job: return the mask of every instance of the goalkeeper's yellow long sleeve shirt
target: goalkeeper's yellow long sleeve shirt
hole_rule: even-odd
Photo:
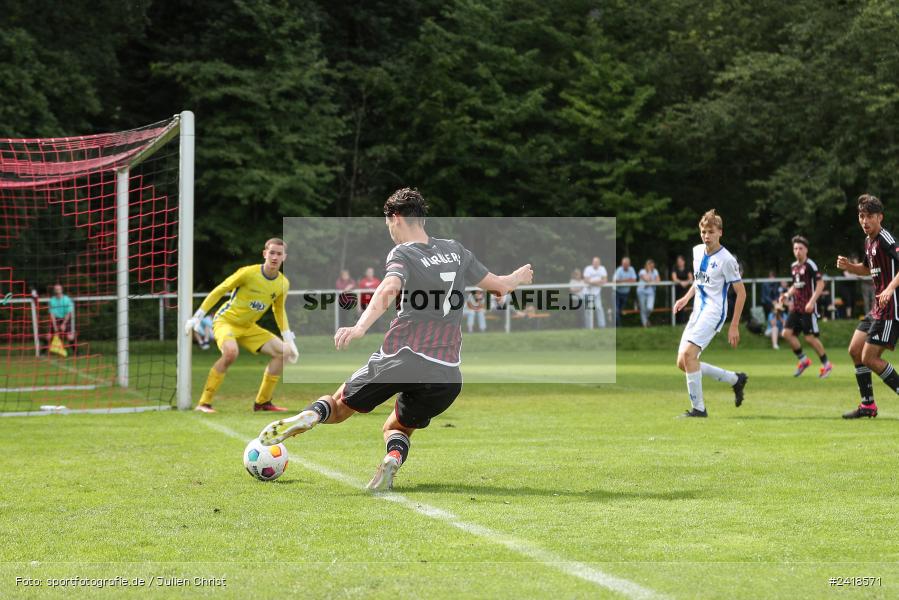
[[[285,303],[289,285],[288,279],[280,272],[272,280],[265,275],[261,263],[240,268],[210,292],[205,299],[200,308],[207,313],[229,292],[231,297],[216,311],[214,319],[223,319],[232,324],[242,326],[256,323],[270,307],[281,332],[288,330],[289,326],[285,308]]]

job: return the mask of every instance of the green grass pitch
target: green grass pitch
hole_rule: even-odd
[[[845,353],[849,324],[826,324],[825,343],[836,366],[830,379],[818,380],[812,370],[795,380],[790,350],[770,351],[762,338],[746,337],[739,351],[726,348],[723,332],[703,359],[750,375],[745,404],[737,410],[729,386],[705,380],[709,420],[675,419],[688,406],[683,375],[673,365],[679,330],[620,331],[616,385],[467,385],[452,409],[414,436],[410,459],[399,473],[394,494],[376,498],[361,490],[383,453],[380,428],[391,405],[336,426],[322,426],[287,442],[292,462],[281,480],[265,484],[249,477],[241,464],[242,447],[273,417],[250,412],[264,360],[243,355],[227,377],[217,400],[220,414],[65,415],[0,419],[0,598],[61,597],[73,591],[47,588],[48,578],[143,578],[145,588],[75,586],[76,597],[531,598],[669,597],[674,598],[887,598],[899,596],[899,478],[899,400],[876,380],[880,418],[845,422],[839,415],[857,403],[853,370]],[[335,385],[281,385],[277,400],[295,410]],[[830,578],[879,577],[873,587],[831,586]],[[197,353],[194,390],[199,390],[213,356]],[[220,578],[227,585],[205,585],[193,578]],[[17,577],[41,581],[41,587],[25,586]]]

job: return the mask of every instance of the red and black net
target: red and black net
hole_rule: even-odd
[[[40,410],[42,406],[65,407],[70,410],[146,406],[169,406],[175,391],[175,342],[176,318],[179,149],[176,118],[129,131],[67,138],[0,139],[0,386],[0,413]],[[128,352],[117,352],[118,307],[117,294],[117,175],[127,168],[129,185],[127,225],[128,277],[127,298]]]

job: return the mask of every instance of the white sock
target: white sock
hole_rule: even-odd
[[[707,363],[701,363],[701,372],[704,376],[708,376],[713,378],[720,382],[724,382],[730,385],[736,384],[738,380],[737,374],[735,372],[726,370]]]
[[[687,387],[693,409],[694,408],[701,411],[705,410],[702,387],[702,371],[698,371],[693,373],[686,373]]]

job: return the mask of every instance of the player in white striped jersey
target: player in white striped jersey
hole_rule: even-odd
[[[727,316],[727,297],[729,289],[732,285],[736,293],[736,301],[728,335],[729,343],[736,349],[740,339],[739,322],[746,296],[737,261],[729,251],[720,244],[723,228],[723,219],[712,209],[704,214],[699,223],[700,234],[703,243],[693,248],[694,284],[690,289],[674,306],[675,313],[681,311],[693,297],[699,295],[693,305],[693,312],[683,334],[678,352],[677,365],[686,375],[688,393],[692,408],[681,416],[688,417],[707,417],[702,388],[702,376],[706,375],[731,385],[735,394],[735,406],[740,407],[744,396],[743,391],[748,378],[745,373],[729,371],[699,360],[700,355],[723,325]]]

